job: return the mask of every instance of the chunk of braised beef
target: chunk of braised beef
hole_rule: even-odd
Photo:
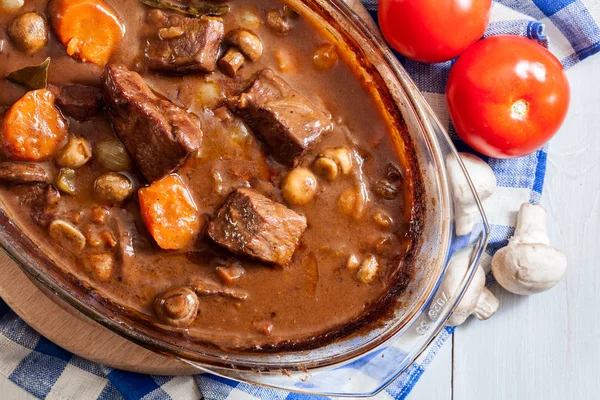
[[[25,185],[18,185],[10,187],[10,191],[18,200],[20,206],[31,206],[38,199],[42,196],[46,189],[47,184],[37,184],[33,184]]]
[[[46,87],[53,93],[56,99],[56,104],[64,114],[79,121],[84,121],[92,119],[101,112],[102,104],[102,92],[100,88],[86,85],[77,84],[73,84],[60,87],[50,84]]]
[[[299,14],[290,7],[284,4],[281,8],[273,9],[268,10],[266,23],[268,27],[274,30],[279,33],[284,34],[288,33],[292,29],[294,22],[294,20],[298,18]]]
[[[284,199],[280,189],[271,182],[264,179],[253,177],[255,178],[251,178],[249,182],[251,187],[266,197],[276,202],[283,203]]]
[[[247,90],[237,97],[231,99],[230,106],[234,112],[241,116],[252,129],[266,144],[272,157],[280,163],[290,166],[295,166],[307,149],[318,142],[322,136],[334,128],[329,114],[319,109],[306,98],[293,89],[270,69],[263,69]]]
[[[35,189],[39,192],[39,196],[32,200],[31,205],[31,218],[41,226],[46,227],[56,218],[60,210],[61,198],[59,191],[53,185],[48,185],[44,188]]]
[[[140,75],[120,65],[107,64],[103,78],[106,109],[115,131],[143,175],[150,182],[162,178],[180,166],[200,146],[202,135],[198,118],[172,103],[155,95],[144,81]]]
[[[50,183],[52,180],[50,176],[44,167],[38,164],[21,163],[13,162],[0,162],[0,181],[16,184],[35,183]]]
[[[156,30],[155,34],[147,41],[147,45],[144,52],[147,65],[150,70],[179,74],[206,72],[211,72],[215,70],[221,42],[224,35],[224,26],[221,18],[203,16],[199,18],[193,18],[172,14],[167,14],[159,10],[152,10],[149,15],[149,22]]]
[[[208,230],[208,236],[216,243],[234,253],[250,257],[265,262],[283,266],[289,263],[307,226],[306,218],[281,204],[271,200],[251,188],[240,188],[230,194],[218,212],[214,220],[209,223]]]
[[[217,296],[230,299],[237,300],[246,300],[248,297],[248,293],[238,290],[222,286],[216,283],[205,280],[193,279],[190,283],[190,287],[200,296]]]

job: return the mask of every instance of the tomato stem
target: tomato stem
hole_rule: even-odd
[[[529,104],[526,100],[521,99],[513,103],[513,104],[511,108],[512,112],[512,117],[515,118],[520,119],[524,119],[527,114],[529,110]]]

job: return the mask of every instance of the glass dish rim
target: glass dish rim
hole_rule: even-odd
[[[178,358],[187,359],[176,346],[171,345],[147,336],[142,332],[130,329],[121,322],[117,322],[104,313],[100,312],[89,304],[77,298],[74,293],[45,273],[44,268],[40,268],[39,263],[35,263],[32,258],[27,258],[27,254],[19,251],[22,246],[16,245],[14,241],[7,240],[1,234],[0,243],[5,250],[30,277],[64,301],[87,316],[116,333],[134,342],[154,351],[166,352]],[[381,47],[380,51],[404,88],[406,96],[416,102],[414,98],[416,89],[418,96],[418,90],[403,68],[394,57],[388,58],[391,53],[378,37],[356,14],[348,5],[340,0],[327,0],[350,16],[354,22],[376,47]],[[399,326],[397,330],[389,335],[386,339],[375,344],[369,348],[363,349],[361,353],[336,364],[348,362],[372,351],[387,341],[391,339],[403,329]],[[427,111],[428,105],[424,103],[419,105],[411,104],[421,123],[429,121],[424,115]],[[0,221],[7,225],[3,231],[12,229],[21,230],[12,223],[7,215],[3,215]],[[414,315],[419,314],[428,302],[428,298],[421,307],[417,307]],[[486,231],[489,232],[489,227],[482,212]],[[431,337],[432,341],[439,332],[439,330]],[[432,113],[428,118],[436,118]],[[428,295],[433,296],[434,289]],[[51,261],[49,256],[42,254]],[[440,124],[435,119],[433,123]],[[425,107],[422,111],[419,107]],[[477,198],[478,206],[481,207]],[[29,240],[26,234],[25,239]]]

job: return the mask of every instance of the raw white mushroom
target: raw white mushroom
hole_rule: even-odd
[[[485,286],[485,274],[481,266],[478,266],[473,278],[463,297],[451,316],[448,321],[448,325],[454,326],[461,325],[471,314],[480,320],[486,320],[495,313],[499,306],[499,301]],[[448,267],[448,270],[444,279],[443,289],[446,293],[453,294],[456,292],[468,269],[471,260],[470,255],[470,251],[462,250],[453,255]]]
[[[492,260],[492,271],[495,278],[502,287],[515,294],[526,295],[542,292],[554,287],[564,276],[567,268],[567,259],[564,253],[550,246],[547,233],[546,212],[542,206],[526,203],[521,206],[514,235],[507,246],[497,251]]]
[[[478,208],[470,187],[455,156],[450,156],[447,160],[447,167],[450,179],[455,208],[455,230],[457,236],[463,236],[469,234],[473,229],[475,222],[475,217],[478,213]],[[496,178],[494,172],[485,161],[474,155],[467,153],[458,153],[469,175],[481,202],[491,196],[496,187]]]
[[[0,0],[0,11],[10,12],[14,12],[19,10],[24,4],[24,0]]]

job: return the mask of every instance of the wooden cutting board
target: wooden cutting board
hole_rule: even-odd
[[[0,297],[26,322],[34,329],[49,340],[71,352],[83,358],[116,368],[142,373],[161,375],[188,375],[194,373],[194,369],[186,364],[152,352],[137,345],[110,331],[77,311],[67,304],[59,300],[53,301],[37,288],[20,269],[5,253],[1,251],[0,256]]]
[[[83,358],[115,368],[141,373],[160,375],[189,375],[199,371],[184,363],[149,351],[121,337],[88,318],[60,300],[53,301],[32,283],[25,274],[4,252],[0,250],[0,297],[26,322],[39,333],[54,343]],[[359,0],[346,0],[360,16],[370,23],[374,23]]]

